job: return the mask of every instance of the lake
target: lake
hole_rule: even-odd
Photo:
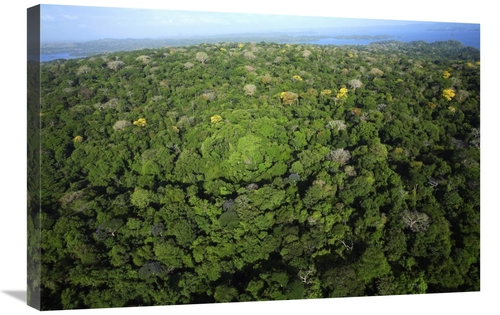
[[[432,43],[438,41],[456,40],[460,42],[466,46],[470,46],[475,48],[480,49],[480,41],[478,37],[472,36],[463,36],[459,37],[455,36],[431,36],[437,38],[425,37],[414,37],[410,35],[405,36],[400,36],[388,39],[386,40],[394,40],[404,42],[419,41],[423,41],[428,43]],[[344,39],[328,38],[324,38],[317,41],[308,42],[312,44],[327,45],[367,45],[371,43],[381,41],[385,41],[379,39],[375,40],[359,39],[360,40],[352,39]]]
[[[82,56],[72,56],[71,53],[54,53],[52,54],[40,54],[40,62],[45,62],[54,60],[59,59],[67,59],[82,58]]]
[[[480,32],[479,28],[475,29],[459,30],[454,29],[446,30],[431,30],[419,28],[410,29],[406,28],[399,29],[390,29],[369,31],[365,31],[362,35],[374,36],[379,35],[387,35],[393,37],[386,40],[395,40],[403,42],[420,41],[431,43],[438,41],[457,40],[466,46],[470,46],[475,48],[480,49]],[[379,39],[374,40],[360,39],[340,39],[332,38],[340,34],[333,34],[331,38],[325,38],[309,43],[323,45],[367,45],[374,42],[383,41]],[[347,36],[351,34],[343,34]]]

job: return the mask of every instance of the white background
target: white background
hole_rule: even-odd
[[[135,1],[88,0],[84,1],[52,1],[46,4],[79,5],[164,9],[261,13],[404,20],[481,23],[481,106],[482,110],[481,189],[481,293],[430,294],[418,296],[350,298],[282,302],[234,303],[219,305],[201,305],[71,311],[89,314],[182,314],[264,314],[279,313],[284,314],[333,313],[404,314],[493,314],[498,312],[499,280],[497,253],[499,237],[499,207],[495,197],[499,196],[496,145],[499,132],[496,128],[499,103],[496,96],[499,87],[496,81],[499,72],[497,46],[499,26],[495,2],[490,0],[466,1],[436,1],[422,0],[415,2],[380,0],[337,1],[317,0],[298,1],[270,0],[236,1],[224,0],[181,0],[176,3],[147,0]],[[26,306],[23,294],[26,290],[26,22],[27,8],[41,3],[31,1],[4,1],[1,20],[0,115],[0,289],[0,314],[32,314],[38,312]]]

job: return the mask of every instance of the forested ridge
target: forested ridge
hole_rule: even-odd
[[[386,41],[365,46],[324,46],[305,44],[245,43],[222,43],[138,50],[41,64],[41,212],[29,229],[42,228],[41,296],[42,309],[61,309],[362,296],[479,291],[480,141],[480,68],[479,51],[452,41],[435,43]]]

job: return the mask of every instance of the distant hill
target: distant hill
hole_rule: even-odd
[[[316,41],[327,36],[309,35],[299,35],[295,36],[282,33],[246,33],[244,34],[224,35],[212,36],[208,37],[202,36],[197,36],[186,38],[154,38],[134,39],[130,38],[124,39],[104,39],[82,42],[72,42],[44,43],[41,46],[41,54],[46,54],[69,53],[74,56],[87,56],[104,53],[108,53],[120,51],[127,51],[175,46],[185,46],[194,45],[202,43],[243,42],[265,42],[288,43],[294,43]]]

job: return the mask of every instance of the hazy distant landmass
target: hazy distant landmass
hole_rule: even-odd
[[[348,36],[334,36],[331,38],[336,39],[344,39],[363,40],[382,40],[394,38],[396,36],[386,35],[378,35],[374,36],[368,35],[350,35]]]
[[[224,35],[205,37],[207,36],[197,36],[182,38],[155,38],[134,39],[130,38],[124,39],[104,39],[82,42],[71,42],[45,43],[41,45],[41,54],[51,54],[68,53],[72,56],[88,56],[96,54],[107,53],[119,51],[127,51],[150,48],[156,48],[172,46],[188,46],[202,43],[235,42],[259,42],[294,43],[316,41],[330,36],[305,35],[296,36],[278,33],[246,34]]]
[[[290,43],[320,43],[327,40],[370,41],[394,39],[397,36],[389,35],[317,35],[313,34],[299,35],[293,35],[282,33],[248,33],[244,34],[230,35],[197,36],[182,38],[148,38],[136,39],[132,38],[118,39],[109,38],[83,42],[66,42],[46,43],[41,45],[41,55],[52,55],[47,58],[53,60],[55,56],[65,59],[79,57],[85,57],[98,54],[145,49],[150,49],[173,46],[184,46],[195,45],[203,43],[246,42],[274,42],[279,44]]]
[[[290,43],[288,44],[307,43],[325,45],[367,45],[377,41],[396,40],[403,42],[420,41],[431,42],[454,40],[460,42],[465,45],[479,49],[480,43],[480,32],[479,27],[460,24],[440,24],[434,27],[424,24],[413,24],[396,28],[391,26],[379,26],[375,28],[362,27],[354,28],[330,28],[306,30],[299,32],[265,32],[212,35],[186,36],[163,38],[130,38],[118,39],[108,38],[88,41],[62,42],[47,42],[41,44],[41,61],[47,61],[59,58],[67,59],[121,51],[129,51],[143,49],[155,49],[163,47],[174,47],[195,45],[203,43],[211,44],[229,42],[274,42],[279,44]]]
[[[104,39],[82,42],[67,42],[47,43],[41,44],[41,55],[51,55],[66,54],[70,57],[83,57],[97,54],[114,52],[119,51],[128,51],[142,49],[151,49],[172,46],[186,46],[204,43],[243,42],[260,42],[291,43],[303,43],[329,39],[344,40],[385,40],[395,38],[395,36],[388,35],[292,35],[280,33],[247,33],[243,34],[235,34],[211,36],[196,36],[184,38],[156,38],[134,39],[130,38],[124,39]]]

